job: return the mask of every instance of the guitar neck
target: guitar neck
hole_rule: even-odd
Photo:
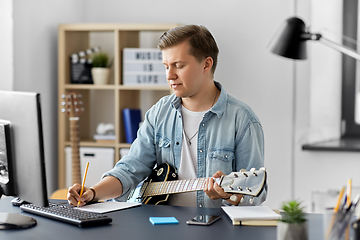
[[[183,193],[185,192],[200,191],[204,189],[204,185],[206,180],[206,178],[200,178],[198,179],[179,180],[171,181],[158,182],[148,183],[148,184],[144,193],[144,197],[161,195],[168,194]]]
[[[72,117],[74,118],[70,118],[70,138],[72,153],[72,180],[73,184],[77,183],[81,183],[81,177],[80,160],[79,145],[80,141],[79,132],[79,118],[77,117]]]

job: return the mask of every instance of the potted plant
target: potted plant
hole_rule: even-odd
[[[94,84],[108,84],[110,73],[110,67],[111,63],[110,63],[108,54],[104,52],[93,53],[91,60],[92,60],[92,67],[91,71]]]
[[[308,238],[307,221],[305,217],[304,207],[301,206],[301,203],[295,200],[284,202],[281,209],[283,210],[281,213],[282,218],[279,221],[277,227],[277,240],[307,240]]]

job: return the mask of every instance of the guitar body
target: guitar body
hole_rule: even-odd
[[[149,177],[134,190],[131,192],[128,198],[127,202],[140,202],[144,204],[163,205],[167,204],[169,194],[153,196],[142,197],[145,190],[150,183],[159,182],[171,181],[176,180],[178,176],[174,168],[168,164],[166,163],[162,163],[154,169]]]

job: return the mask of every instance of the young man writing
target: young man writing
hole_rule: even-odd
[[[211,33],[204,26],[188,25],[170,30],[161,36],[158,47],[162,52],[163,61],[166,71],[167,80],[174,93],[161,99],[146,113],[144,122],[138,132],[137,139],[133,142],[129,154],[121,159],[112,170],[104,174],[103,179],[97,184],[91,188],[85,188],[81,200],[79,194],[81,186],[77,183],[69,189],[68,200],[70,204],[76,206],[80,199],[82,205],[95,200],[117,198],[124,201],[131,190],[135,188],[140,181],[149,176],[156,164],[168,163],[177,169],[179,179],[191,179],[207,177],[203,191],[175,194],[170,196],[169,203],[173,205],[208,207],[219,207],[223,204],[242,205],[259,205],[266,199],[267,185],[259,196],[254,198],[237,194],[230,198],[231,194],[227,193],[215,183],[213,179],[242,169],[259,168],[264,165],[264,141],[262,127],[257,117],[247,105],[227,93],[219,83],[214,81],[213,78],[217,63],[218,47]]]

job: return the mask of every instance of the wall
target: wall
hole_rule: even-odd
[[[310,44],[310,54],[309,59],[305,62],[297,62],[296,80],[298,85],[297,96],[297,119],[296,128],[294,177],[295,197],[304,200],[309,210],[311,203],[311,193],[318,191],[325,192],[332,189],[339,191],[341,187],[346,185],[348,178],[352,178],[353,185],[359,187],[360,185],[360,176],[358,172],[359,162],[359,154],[355,152],[350,152],[302,151],[301,146],[305,143],[336,138],[340,136],[341,102],[341,54],[319,43],[314,42]],[[321,31],[328,38],[340,44],[341,42],[342,1],[311,0],[311,12],[307,12],[300,8],[298,12],[300,16],[304,18],[306,22],[310,23],[312,31]]]
[[[57,25],[61,23],[80,22],[105,22],[152,23],[172,22],[184,24],[202,24],[210,29],[217,41],[220,49],[219,63],[215,78],[222,83],[226,90],[250,105],[260,117],[265,133],[265,164],[269,173],[269,194],[266,204],[277,209],[281,202],[290,198],[292,190],[294,164],[312,154],[299,152],[299,141],[296,142],[296,154],[294,160],[292,152],[292,139],[293,80],[296,73],[301,73],[299,77],[305,78],[298,87],[297,95],[301,103],[297,107],[297,132],[307,132],[310,101],[305,96],[309,93],[308,62],[294,63],[273,55],[265,48],[283,20],[295,14],[295,9],[308,16],[310,0],[297,2],[286,0],[261,0],[255,1],[235,0],[215,1],[199,0],[195,1],[185,0],[178,4],[163,0],[136,0],[130,1],[108,0],[66,1],[44,0],[13,0],[14,24],[14,90],[39,91],[42,95],[46,157],[50,192],[56,188],[57,158],[56,140],[57,132],[56,110],[58,106],[56,101],[57,87]],[[300,190],[295,196],[301,195],[304,190]]]
[[[57,188],[57,113],[58,106],[57,99],[57,25],[61,23],[79,22],[83,21],[83,1],[74,1],[70,0],[58,1],[32,0],[33,1],[21,0],[13,0],[13,39],[14,77],[13,90],[20,91],[33,91],[41,93],[45,155],[48,192],[51,193]]]
[[[13,73],[14,69],[13,58],[13,19],[12,12],[13,14],[12,7],[12,0],[2,0],[0,3],[0,30],[1,34],[0,41],[0,51],[1,55],[0,62],[1,75],[0,82],[0,90],[13,90]]]

